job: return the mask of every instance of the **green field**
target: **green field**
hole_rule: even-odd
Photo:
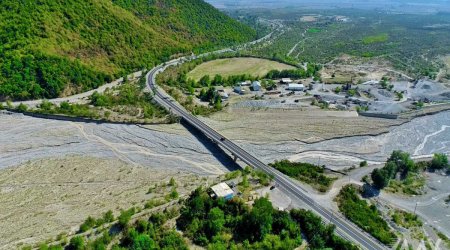
[[[373,36],[368,36],[364,38],[363,39],[363,43],[367,45],[369,44],[385,42],[388,41],[389,37],[388,34],[384,33],[385,34],[381,34]]]
[[[295,67],[277,62],[264,59],[252,58],[230,58],[228,59],[220,59],[204,63],[200,65],[190,72],[188,73],[187,77],[196,81],[200,80],[200,78],[206,75],[213,77],[218,74],[224,77],[235,75],[241,75],[245,74],[250,75],[255,77],[259,76],[262,77],[267,74],[271,70],[276,70],[295,69]]]
[[[317,33],[321,32],[321,29],[315,28],[312,28],[308,29],[308,32],[311,33]]]

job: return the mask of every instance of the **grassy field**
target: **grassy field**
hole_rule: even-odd
[[[204,63],[200,65],[193,70],[188,74],[188,78],[198,81],[202,77],[206,75],[213,77],[217,74],[221,75],[225,77],[233,75],[237,75],[248,74],[254,76],[263,76],[271,70],[275,70],[294,69],[294,67],[289,65],[276,62],[264,59],[252,58],[230,58],[228,59],[220,59]]]
[[[388,34],[384,33],[383,34],[372,36],[368,36],[364,38],[363,39],[363,43],[366,45],[375,43],[379,43],[388,41],[389,37]]]

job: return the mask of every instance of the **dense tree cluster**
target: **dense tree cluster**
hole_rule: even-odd
[[[125,73],[151,67],[160,62],[168,60],[171,56],[192,51],[196,52],[236,44],[255,38],[255,32],[246,26],[228,17],[201,0],[173,0],[167,1],[155,0],[149,1],[141,0],[135,1],[123,0],[105,1],[82,0],[62,1],[32,1],[20,2],[12,0],[0,1],[0,77],[0,100],[9,98],[22,100],[36,98],[51,98],[95,88]]]
[[[266,198],[260,198],[255,201],[252,207],[247,206],[238,197],[228,201],[221,199],[213,199],[202,189],[196,189],[185,202],[178,220],[177,225],[188,238],[192,239],[194,243],[212,249],[295,249],[302,243],[301,232],[307,237],[311,249],[322,249],[328,247],[335,249],[358,249],[350,243],[334,235],[334,227],[325,225],[319,217],[305,210],[294,210],[290,212],[280,211],[274,209],[271,202]]]
[[[327,248],[338,250],[356,250],[360,248],[334,234],[335,226],[333,225],[327,225],[323,223],[321,218],[310,211],[302,209],[297,210],[295,209],[290,212],[292,218],[298,222],[301,226],[301,230],[303,234],[308,239],[308,243],[311,249],[329,249]]]
[[[388,225],[386,221],[382,218],[377,209],[374,205],[370,205],[364,200],[359,197],[357,189],[350,185],[349,185],[342,188],[337,198],[338,204],[340,210],[347,218],[379,240],[385,244],[389,244],[395,241],[396,237],[395,233],[392,232]]]
[[[222,107],[222,101],[221,97],[215,89],[214,87],[210,87],[206,89],[204,88],[203,87],[199,95],[200,100],[207,102],[209,102],[210,105],[215,107],[216,110],[220,110]]]
[[[314,187],[318,188],[318,190],[322,192],[326,192],[336,178],[329,177],[324,174],[324,166],[319,166],[307,163],[301,163],[291,162],[287,160],[283,160],[281,161],[277,161],[270,165],[281,172],[289,176],[312,185]]]
[[[171,229],[168,229],[163,226],[168,218],[166,214],[158,213],[153,215],[147,220],[140,220],[125,230],[124,236],[121,240],[120,246],[113,247],[113,249],[131,249],[136,250],[155,249],[174,249],[187,250],[188,246],[182,236],[177,232]]]
[[[418,168],[408,153],[400,151],[393,151],[393,152],[384,167],[380,169],[375,169],[371,174],[372,180],[375,187],[379,189],[382,189],[389,185],[390,180],[395,178],[399,173],[401,178],[405,178],[409,172],[417,172]]]
[[[306,70],[302,68],[300,69],[286,70],[279,71],[277,70],[273,70],[269,72],[266,76],[266,78],[271,79],[288,78],[299,79],[303,79],[311,77],[319,77],[319,72],[321,68],[320,65],[310,64],[309,63],[306,69]]]
[[[181,210],[181,215],[177,222],[177,226],[184,231],[185,235],[193,240],[197,244],[208,247],[208,249],[227,249],[231,248],[244,249],[293,249],[301,244],[300,228],[287,212],[276,211],[272,206],[271,202],[266,198],[256,199],[252,209],[244,204],[242,200],[236,199],[229,201],[222,199],[213,200],[203,189],[196,189],[186,201],[184,206]]]

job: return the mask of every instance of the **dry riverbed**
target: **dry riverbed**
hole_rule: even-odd
[[[2,211],[0,223],[0,249],[10,249],[22,244],[29,244],[43,241],[53,238],[61,233],[72,233],[78,230],[78,226],[89,216],[100,217],[105,211],[112,210],[117,216],[121,209],[127,209],[133,206],[142,207],[146,201],[155,198],[163,199],[166,194],[170,192],[170,187],[161,187],[162,183],[168,183],[172,175],[179,184],[177,190],[182,195],[187,194],[203,182],[201,177],[188,173],[184,173],[173,170],[155,170],[147,167],[130,165],[121,161],[79,156],[39,160],[29,162],[20,166],[0,170],[0,211]],[[160,187],[148,193],[149,188],[156,184]]]
[[[163,189],[147,194],[150,187],[168,181],[173,176],[177,181],[180,195],[188,193],[209,179],[213,178],[236,167],[230,158],[209,142],[204,144],[178,124],[159,126],[146,126],[66,122],[32,118],[17,114],[10,115],[0,113],[0,229],[0,249],[14,249],[17,244],[30,244],[53,238],[63,232],[73,232],[89,215],[98,216],[110,209],[117,215],[119,210],[136,205],[142,206],[145,201],[154,197],[165,196],[171,189]]]

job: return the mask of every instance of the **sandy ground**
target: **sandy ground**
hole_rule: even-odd
[[[186,194],[196,188],[202,181],[200,177],[190,174],[168,169],[163,171],[141,166],[134,166],[118,160],[107,160],[98,158],[77,156],[59,158],[33,161],[20,166],[0,170],[0,224],[0,249],[11,249],[19,243],[30,243],[42,241],[54,237],[63,232],[67,233],[76,231],[81,223],[89,216],[100,217],[102,213],[111,209],[117,216],[120,209],[126,209],[134,205],[142,207],[146,200],[157,197],[162,197],[170,191],[168,187],[155,189],[152,193],[147,194],[149,188],[156,184],[167,183],[173,175],[179,184],[178,190],[179,194]]]
[[[209,75],[213,77],[217,74],[221,75],[225,77],[232,75],[236,75],[249,74],[253,76],[263,76],[271,70],[275,70],[294,69],[294,67],[289,65],[284,64],[273,61],[263,59],[251,58],[231,58],[229,59],[220,59],[204,63],[200,65],[190,72],[189,71],[188,77],[193,79],[197,81],[205,75]]]

